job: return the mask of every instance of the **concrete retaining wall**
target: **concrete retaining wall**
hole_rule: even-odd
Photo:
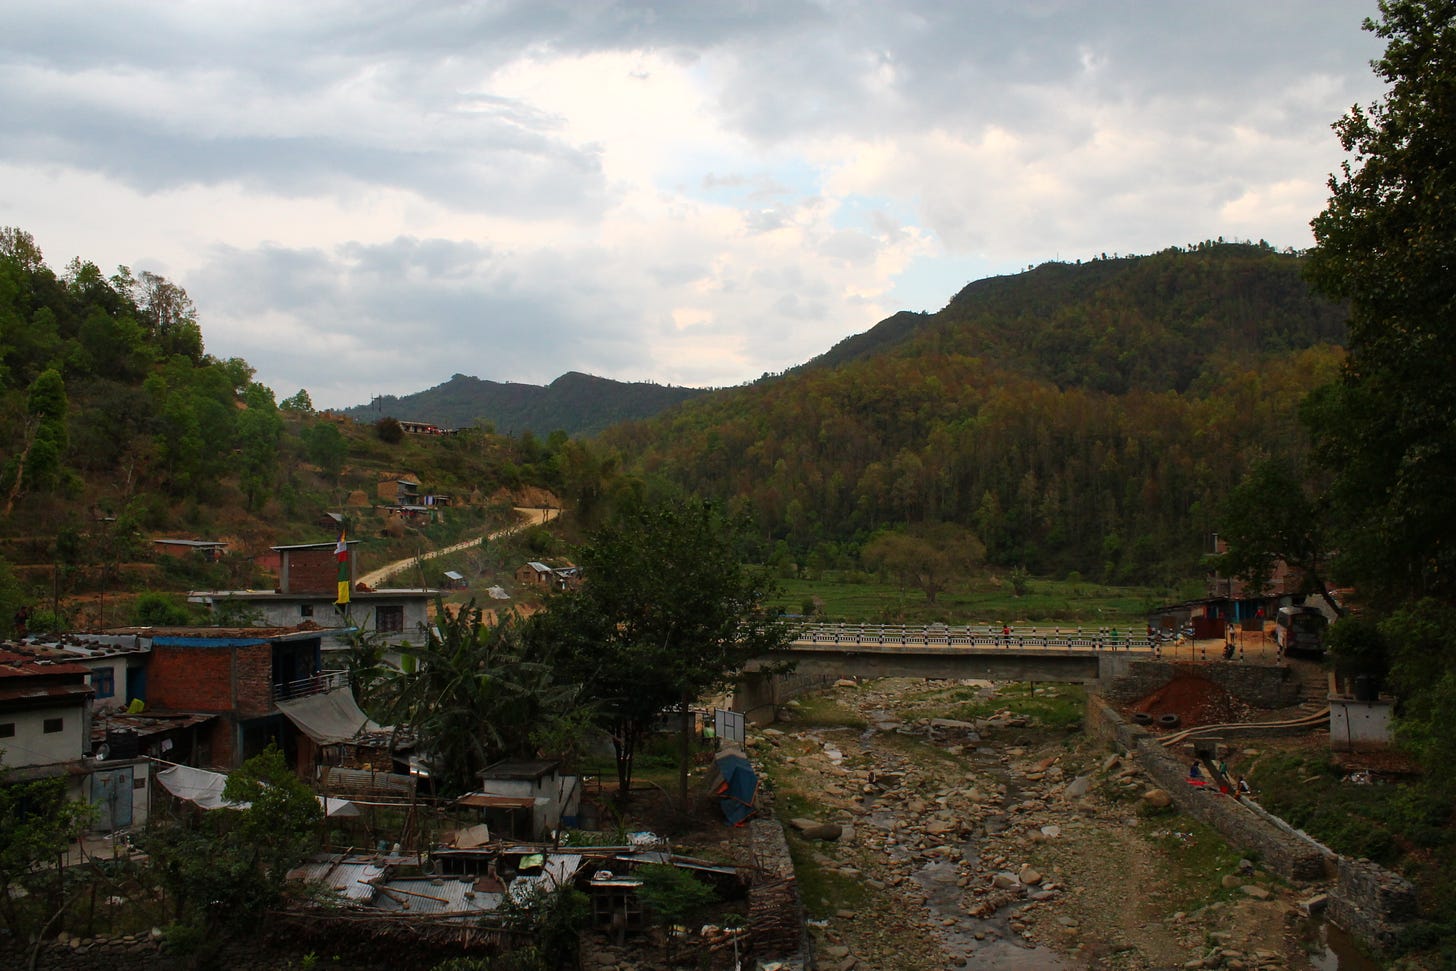
[[[732,710],[743,714],[748,723],[756,725],[772,724],[775,720],[777,707],[799,696],[824,689],[833,684],[839,675],[796,671],[786,674],[769,674],[761,672],[742,672],[735,685],[730,706]]]

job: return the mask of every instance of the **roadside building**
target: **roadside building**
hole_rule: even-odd
[[[284,627],[310,623],[329,632],[325,648],[331,650],[347,647],[347,635],[354,632],[385,635],[392,643],[418,646],[424,644],[429,623],[428,607],[439,593],[437,587],[368,589],[356,584],[357,541],[346,541],[348,582],[351,589],[349,604],[337,605],[339,572],[336,542],[285,545],[272,548],[279,558],[278,587],[274,590],[242,590],[192,591],[188,601],[207,605],[215,616],[225,611],[231,621],[241,617],[248,623],[260,627]]]

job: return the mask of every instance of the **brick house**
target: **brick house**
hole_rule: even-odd
[[[574,566],[552,567],[540,561],[530,561],[517,568],[514,574],[515,581],[524,585],[535,585],[553,589],[566,589],[580,583],[580,569]]]
[[[298,755],[298,734],[276,705],[279,700],[314,694],[334,686],[335,679],[320,673],[324,632],[313,624],[282,628],[136,628],[112,632],[135,635],[150,647],[146,680],[146,712],[154,717],[171,713],[215,715],[203,732],[195,762],[230,770],[276,741],[291,759]]]
[[[381,480],[377,487],[377,495],[380,500],[390,504],[403,506],[420,504],[420,481],[414,475],[405,475],[398,477],[392,477]]]

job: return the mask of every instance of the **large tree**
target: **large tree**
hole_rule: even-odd
[[[793,635],[781,619],[766,613],[764,605],[775,584],[766,569],[745,567],[741,553],[743,527],[709,502],[684,497],[628,505],[593,535],[579,553],[585,583],[554,598],[538,625],[564,651],[562,661],[600,702],[601,724],[609,732],[615,749],[620,799],[629,799],[634,755],[654,721],[664,710],[684,709],[700,696],[731,681],[748,661],[782,649]],[[680,765],[681,791],[686,799],[687,759]]]
[[[1317,288],[1350,304],[1348,355],[1341,379],[1318,396],[1310,408],[1317,455],[1333,474],[1332,498],[1340,570],[1373,601],[1391,602],[1426,595],[1456,602],[1456,391],[1456,101],[1456,6],[1442,0],[1381,0],[1379,20],[1364,25],[1388,42],[1384,55],[1372,67],[1390,86],[1381,102],[1353,108],[1333,126],[1350,158],[1331,180],[1329,205],[1312,222],[1318,246],[1309,257],[1308,274]]]
[[[1331,594],[1328,581],[1329,558],[1324,514],[1320,502],[1307,490],[1304,482],[1291,466],[1293,459],[1269,459],[1257,464],[1225,498],[1219,512],[1219,529],[1229,548],[1219,567],[1222,573],[1242,579],[1252,590],[1261,591],[1267,586],[1279,559],[1300,573],[1301,593],[1321,595],[1337,614],[1344,614],[1344,608]]]
[[[966,580],[969,573],[981,565],[985,555],[985,548],[981,541],[967,529],[952,523],[921,524],[904,531],[889,530],[878,534],[867,543],[861,555],[867,565],[894,574],[903,586],[912,584],[925,592],[927,603],[936,604],[938,595],[952,584]]]

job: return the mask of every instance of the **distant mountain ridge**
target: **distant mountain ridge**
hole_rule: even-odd
[[[343,409],[343,413],[361,421],[373,421],[385,416],[433,423],[447,427],[469,427],[481,421],[492,425],[498,433],[545,436],[559,429],[572,436],[591,436],[619,422],[651,418],[683,402],[708,393],[705,389],[667,386],[646,382],[621,382],[572,371],[562,375],[546,386],[485,380],[457,373],[444,383],[427,390],[403,396],[383,395],[369,404]]]
[[[927,530],[946,523],[970,529],[985,546],[987,562],[1040,575],[1078,575],[1129,583],[1196,575],[1204,539],[1217,528],[1217,509],[1251,463],[1270,456],[1298,463],[1309,447],[1298,416],[1301,399],[1339,373],[1348,310],[1313,293],[1303,278],[1298,253],[1218,240],[1143,256],[1045,264],[1018,274],[973,281],[936,314],[899,313],[779,376],[714,393],[654,419],[613,427],[598,442],[618,452],[628,472],[646,471],[746,513],[786,560],[841,569],[861,568],[856,551],[883,530]]]

